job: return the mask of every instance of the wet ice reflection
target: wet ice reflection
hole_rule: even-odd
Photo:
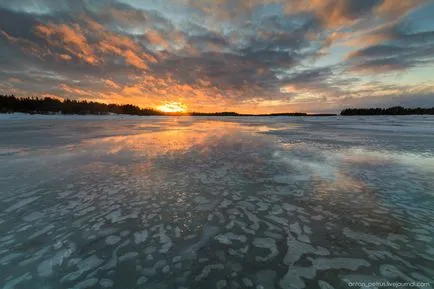
[[[434,275],[433,162],[432,134],[421,135],[415,130],[416,143],[411,144],[411,130],[376,133],[375,123],[366,122],[363,130],[355,131],[350,125],[360,125],[361,119],[345,119],[347,129],[339,119],[265,118],[140,118],[136,120],[48,121],[0,123],[0,131],[4,137],[0,145],[0,175],[0,256],[1,276],[6,288],[185,288],[341,288],[351,281],[430,281]],[[26,123],[38,138],[26,139]],[[434,120],[423,119],[421,126]],[[412,119],[409,128],[419,123]]]

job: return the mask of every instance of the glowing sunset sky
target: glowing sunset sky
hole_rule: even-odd
[[[122,0],[0,0],[0,93],[13,93],[19,96],[37,95],[120,103],[130,103],[145,107],[169,106],[175,104],[188,107],[189,111],[231,111],[257,113],[292,111],[317,112],[335,112],[345,107],[386,106],[434,106],[434,1],[404,0],[316,0],[304,1],[286,0],[160,0],[156,1]]]

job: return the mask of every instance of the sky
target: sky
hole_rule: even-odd
[[[179,109],[204,112],[221,111],[235,111],[241,113],[309,112],[337,112],[346,107],[386,107],[398,105],[409,107],[434,107],[434,1],[413,0],[159,0],[0,0],[0,94],[78,99],[108,103],[135,104],[144,107]]]

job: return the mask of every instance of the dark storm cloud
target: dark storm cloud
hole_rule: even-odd
[[[284,78],[284,82],[287,84],[307,84],[315,82],[321,82],[329,78],[332,73],[332,69],[328,67],[324,68],[313,69],[304,71],[302,71],[297,73],[293,73],[288,75]]]
[[[410,30],[401,23],[399,23],[379,32],[384,40],[383,43],[377,44],[355,51],[348,56],[349,64],[351,70],[358,71],[373,72],[371,71],[386,72],[397,70],[403,70],[432,62],[434,59],[434,51],[432,48],[434,45],[434,31],[429,31],[415,32]]]
[[[311,42],[308,38],[308,34],[314,26],[312,22],[298,23],[295,27],[285,26],[290,31],[283,31],[282,23],[286,20],[278,17],[274,17],[267,19],[268,24],[280,28],[263,34],[253,33],[251,37],[245,38],[241,49],[230,40],[231,34],[225,35],[210,31],[203,27],[196,29],[196,36],[186,36],[187,45],[199,49],[199,53],[195,56],[185,57],[170,56],[168,60],[153,65],[154,73],[174,75],[181,83],[192,84],[198,79],[208,81],[223,90],[228,89],[242,89],[246,86],[251,85],[263,90],[277,88],[272,90],[273,94],[279,93],[279,85],[280,81],[277,77],[281,69],[290,69],[309,54],[309,50],[301,51],[310,47]],[[206,52],[212,46],[218,47],[216,51]],[[251,25],[248,29],[255,29]]]
[[[174,25],[160,12],[156,10],[139,10],[127,4],[115,2],[98,2],[87,9],[88,16],[109,29],[123,33],[139,34],[143,33],[146,29],[155,29],[167,31],[175,29]]]
[[[32,41],[37,41],[37,37],[33,34],[33,27],[41,22],[34,16],[35,15],[20,12],[16,12],[0,8],[0,27],[1,31],[5,32],[15,37],[17,37]],[[5,39],[4,34],[2,39]]]
[[[324,5],[321,10],[318,11],[318,15],[322,21],[326,23],[329,26],[334,26],[353,21],[366,15],[372,12],[374,8],[378,7],[384,0],[332,0],[330,1],[323,1]]]
[[[403,52],[405,48],[389,44],[378,44],[380,45],[376,45],[365,48],[361,50],[356,51],[355,53],[351,54],[351,58],[362,57],[367,57],[365,58],[374,57],[385,57],[393,55],[396,55]]]

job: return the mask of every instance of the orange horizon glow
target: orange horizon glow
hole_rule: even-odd
[[[187,105],[184,104],[180,102],[167,102],[164,104],[156,107],[157,110],[167,113],[181,113],[187,112],[188,108]]]

